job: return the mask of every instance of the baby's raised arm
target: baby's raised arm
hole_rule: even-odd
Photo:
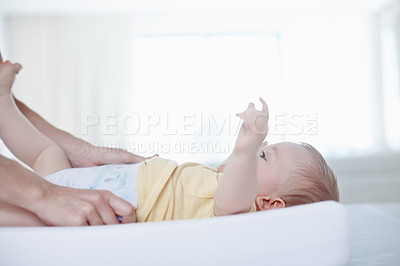
[[[256,110],[254,104],[250,103],[246,111],[237,115],[243,119],[243,123],[240,129],[234,149],[224,169],[224,176],[220,182],[216,191],[214,199],[214,212],[216,216],[227,215],[248,212],[254,202],[257,195],[257,174],[256,170],[257,150],[267,135],[269,114],[267,105],[264,100],[260,98],[263,107],[261,111]]]

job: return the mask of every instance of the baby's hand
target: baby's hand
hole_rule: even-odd
[[[249,103],[248,107],[246,111],[242,113],[238,113],[237,116],[243,119],[243,123],[240,130],[236,143],[236,148],[248,150],[255,150],[259,147],[266,136],[268,131],[268,126],[269,114],[268,107],[265,101],[261,98],[259,99],[262,104],[262,110],[260,111],[256,110],[253,103]]]
[[[7,95],[11,94],[11,89],[15,79],[16,73],[17,75],[22,68],[21,64],[15,63],[14,64],[9,61],[4,62],[0,61],[0,96]]]

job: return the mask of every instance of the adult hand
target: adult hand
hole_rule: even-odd
[[[136,222],[136,213],[133,206],[124,200],[116,196],[112,192],[101,190],[97,190],[75,189],[53,185],[50,185],[47,195],[37,204],[34,212],[46,225],[75,226],[94,225],[115,224],[119,223],[116,215],[121,216],[121,223],[129,223]]]
[[[133,154],[124,150],[116,148],[97,147],[89,143],[82,140],[76,138],[71,135],[69,140],[66,144],[62,145],[62,147],[67,155],[71,163],[72,167],[85,167],[102,165],[107,164],[119,164],[138,163],[145,160],[158,155],[156,154],[150,157],[145,157]]]

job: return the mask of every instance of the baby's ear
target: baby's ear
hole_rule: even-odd
[[[262,196],[258,196],[256,199],[256,203],[257,209],[262,210],[260,211],[276,209],[280,208],[284,208],[286,207],[286,203],[279,197]]]
[[[286,203],[279,197],[278,199],[277,197],[274,201],[274,207],[272,208],[284,208],[286,207]]]

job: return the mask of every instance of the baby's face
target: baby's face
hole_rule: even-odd
[[[269,196],[276,195],[280,188],[281,188],[287,184],[287,180],[292,169],[301,163],[311,163],[312,159],[311,155],[302,145],[288,142],[278,143],[279,144],[267,145],[264,143],[260,147],[258,152],[257,167],[258,189],[258,196],[262,196],[269,195]]]

